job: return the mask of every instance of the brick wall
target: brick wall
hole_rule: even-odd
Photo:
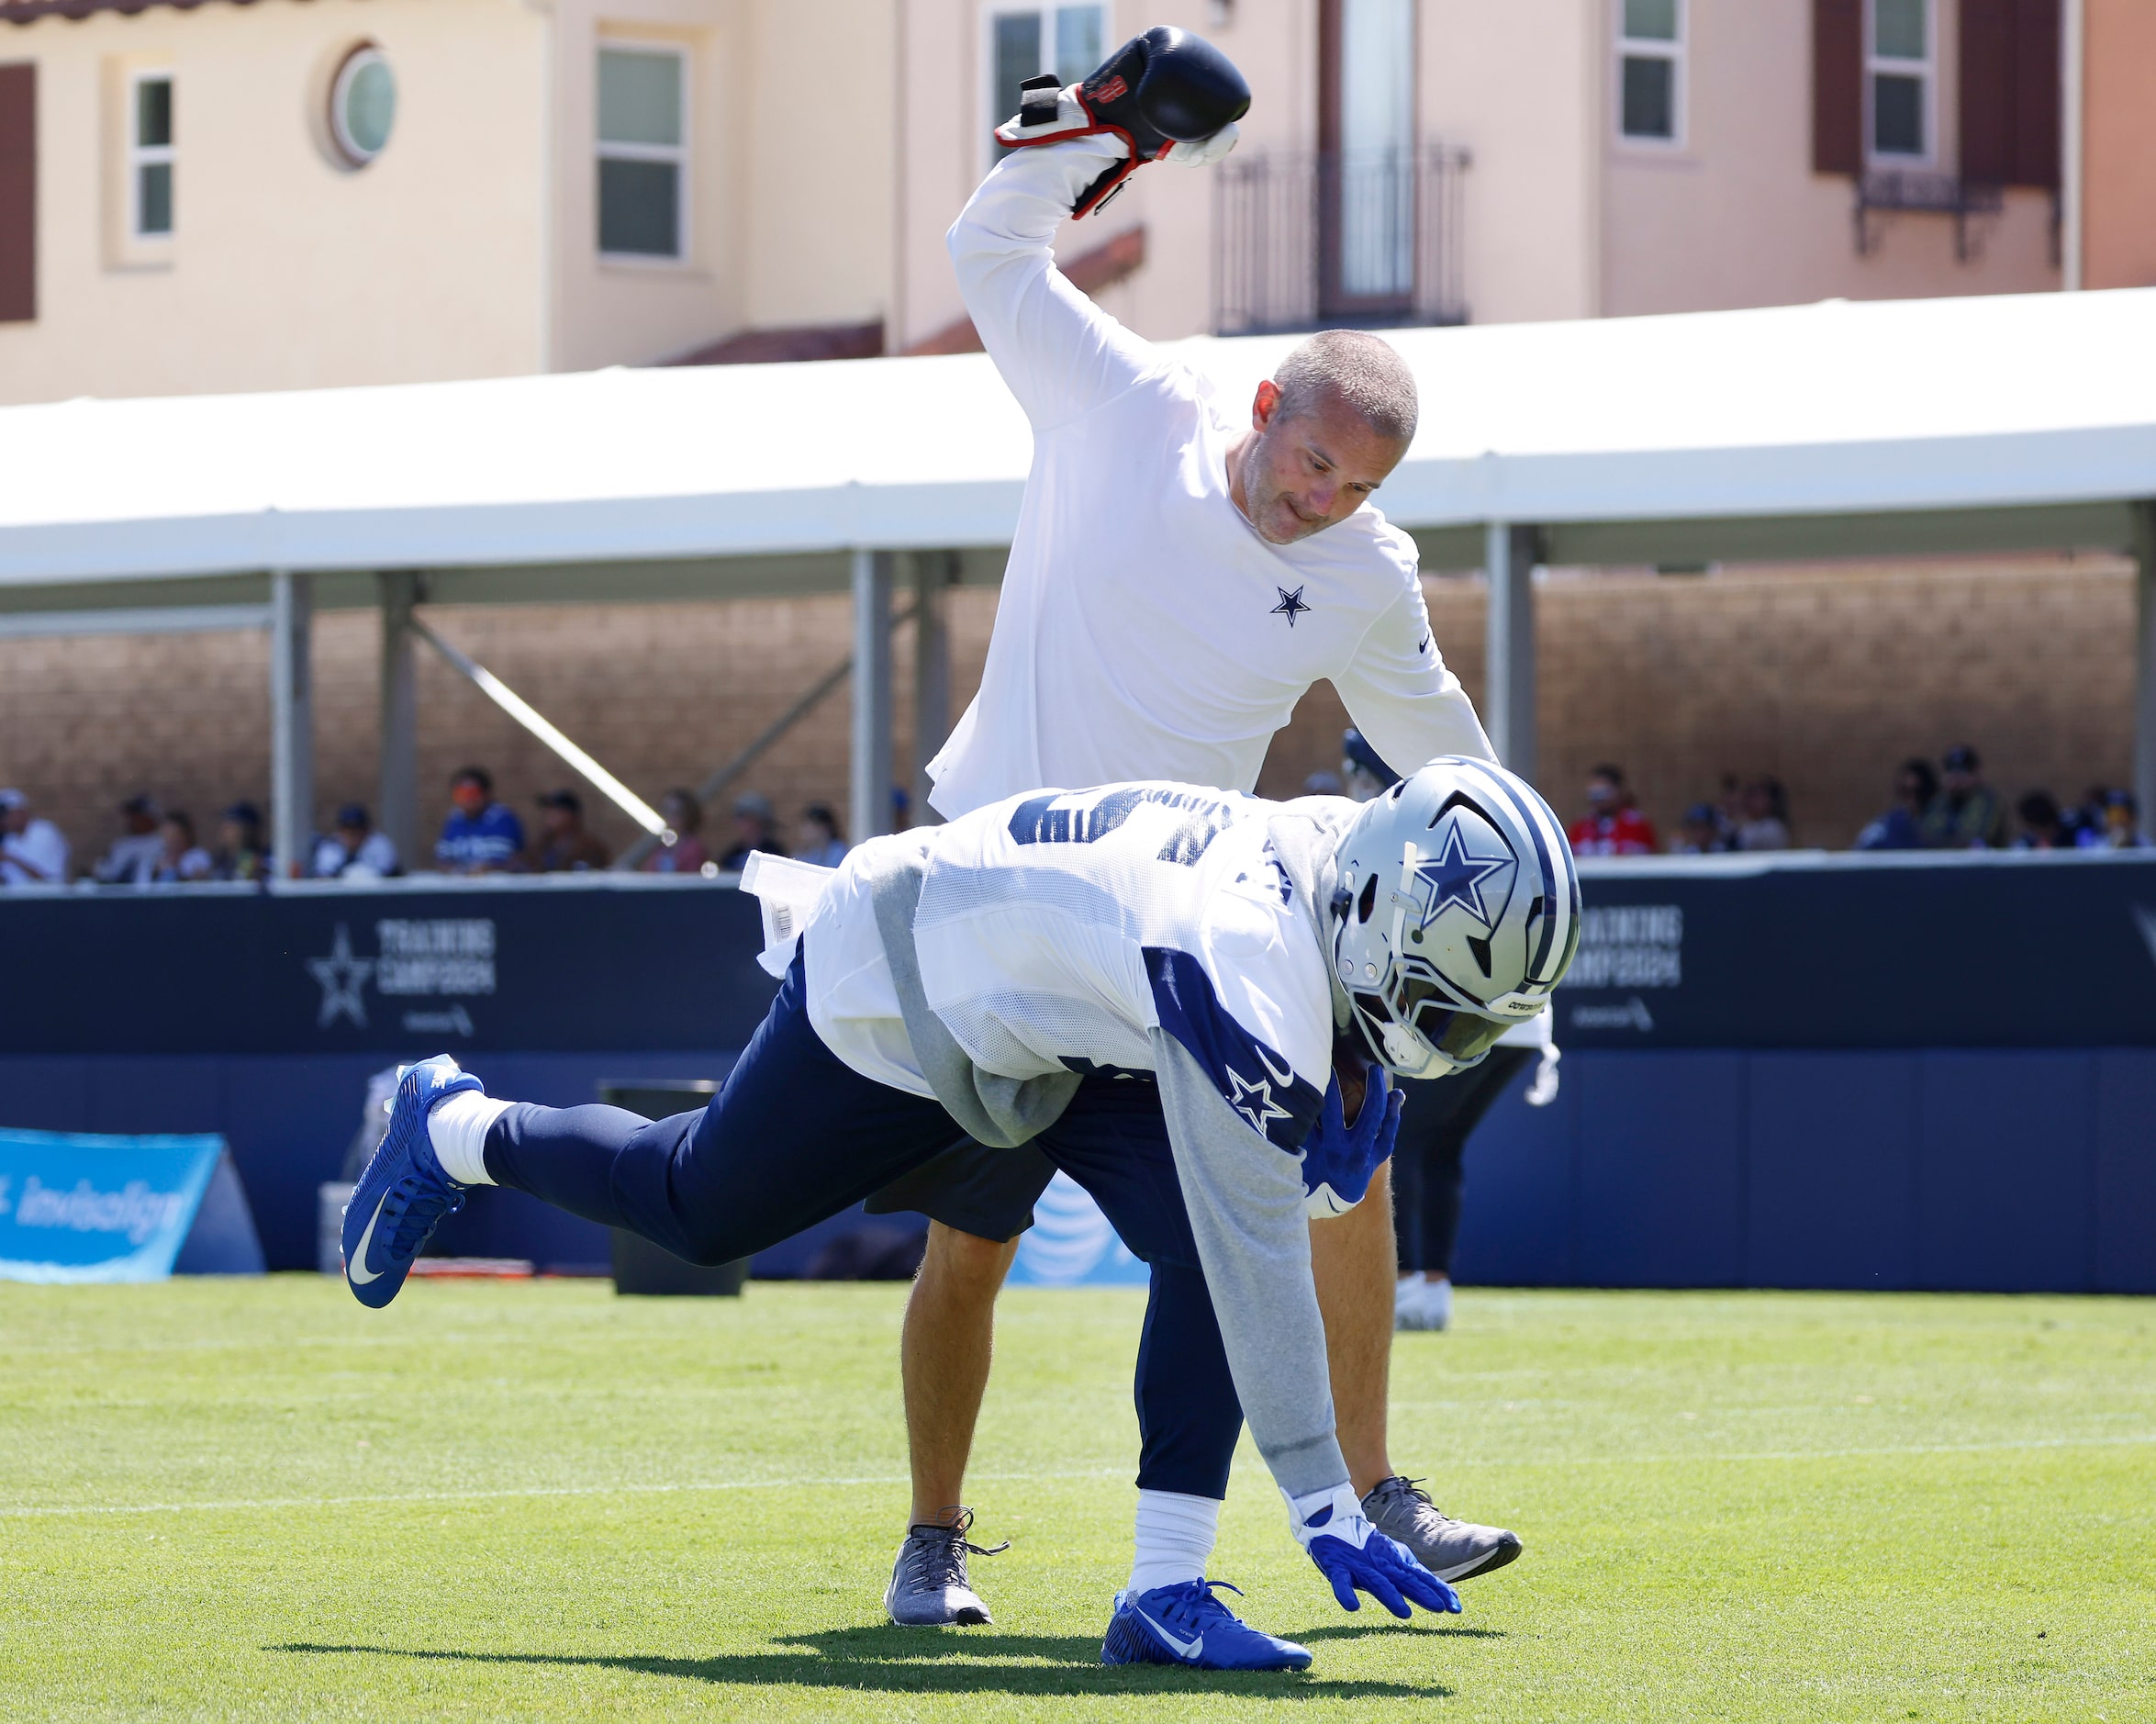
[[[1589,766],[1617,758],[1666,832],[1687,802],[1713,795],[1722,773],[1774,772],[1789,785],[1799,841],[1841,846],[1881,805],[1898,758],[1972,741],[2010,796],[2039,784],[2065,796],[2129,772],[2131,572],[2114,558],[1738,570],[1698,577],[1557,574],[1539,590],[1544,787],[1568,819]],[[499,675],[645,796],[711,772],[850,646],[844,599],[716,605],[435,609],[437,628]],[[117,801],[140,789],[194,813],[207,838],[218,809],[239,796],[267,803],[267,637],[238,633],[0,641],[0,783],[19,785],[70,834],[82,867],[115,835]],[[505,716],[422,649],[419,688],[423,824],[438,822],[447,774],[467,759],[485,762],[520,814],[539,790],[574,778]],[[374,798],[377,629],[371,613],[321,617],[316,641],[318,794],[322,808]],[[846,802],[846,694],[842,687],[750,775],[788,817],[807,800]],[[1260,789],[1291,794],[1310,771],[1335,766],[1343,711],[1328,686],[1319,686],[1276,744]],[[1481,693],[1483,600],[1477,580],[1427,582],[1436,637],[1473,694]],[[993,592],[968,588],[952,599],[953,677],[961,702],[977,683],[993,615]],[[630,823],[587,794],[598,830],[617,848],[636,835]],[[909,642],[898,649],[900,751],[910,734]]]

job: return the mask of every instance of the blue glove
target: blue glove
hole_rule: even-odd
[[[1381,1067],[1372,1066],[1356,1125],[1351,1128],[1344,1124],[1344,1099],[1339,1076],[1334,1072],[1324,1098],[1319,1123],[1303,1146],[1301,1170],[1306,1192],[1306,1213],[1314,1219],[1343,1214],[1363,1199],[1374,1172],[1393,1152],[1403,1102]]]
[[[1344,1484],[1321,1498],[1290,1499],[1290,1517],[1296,1537],[1332,1585],[1336,1600],[1349,1612],[1359,1610],[1358,1592],[1367,1592],[1398,1618],[1409,1618],[1411,1602],[1433,1612],[1458,1614],[1463,1606],[1455,1590],[1426,1569],[1407,1547],[1380,1532],[1366,1518],[1350,1485]]]

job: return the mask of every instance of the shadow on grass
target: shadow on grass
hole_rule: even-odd
[[[372,1645],[294,1642],[264,1647],[264,1651],[306,1655],[368,1655],[480,1664],[599,1669],[672,1677],[718,1685],[788,1684],[810,1687],[915,1694],[1111,1695],[1203,1690],[1283,1700],[1446,1697],[1453,1691],[1440,1685],[1313,1678],[1306,1673],[1219,1673],[1156,1666],[1102,1666],[1097,1637],[999,1634],[986,1636],[927,1633],[884,1625],[780,1637],[771,1651],[690,1657],[471,1651]]]
[[[1385,1615],[1377,1615],[1373,1619],[1339,1623],[1294,1631],[1283,1630],[1287,1638],[1303,1643],[1328,1640],[1351,1640],[1390,1635],[1412,1634],[1444,1640],[1502,1640],[1508,1638],[1508,1630],[1467,1625],[1450,1626],[1430,1617],[1419,1616],[1407,1624]]]

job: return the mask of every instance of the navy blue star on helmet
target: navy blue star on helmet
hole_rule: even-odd
[[[1435,856],[1418,862],[1414,874],[1424,892],[1422,926],[1426,927],[1449,907],[1464,910],[1486,931],[1494,931],[1496,916],[1486,907],[1482,889],[1486,881],[1505,875],[1498,901],[1498,913],[1510,895],[1511,881],[1507,871],[1515,868],[1515,858],[1508,853],[1478,856],[1469,851],[1463,821],[1456,817],[1447,827]]]
[[[1285,616],[1291,630],[1298,616],[1311,611],[1312,607],[1303,600],[1304,586],[1300,586],[1291,591],[1283,588],[1276,588],[1280,602],[1267,614]]]

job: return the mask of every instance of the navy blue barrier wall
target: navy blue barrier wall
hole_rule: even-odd
[[[1822,857],[1589,864],[1583,947],[1558,1008],[1566,1083],[1552,1109],[1501,1103],[1470,1148],[1462,1279],[1567,1284],[2156,1289],[2156,857]],[[273,1268],[313,1265],[315,1185],[338,1173],[370,1071],[441,1047],[469,1057],[497,1092],[557,1104],[590,1100],[599,1080],[721,1077],[760,1018],[775,986],[755,964],[757,906],[726,885],[585,877],[577,879],[142,893],[0,892],[0,949],[27,985],[0,993],[0,1125],[91,1131],[222,1131],[231,1142]],[[489,1193],[461,1224],[458,1249],[572,1264],[604,1259],[604,1235],[510,1193]]]

